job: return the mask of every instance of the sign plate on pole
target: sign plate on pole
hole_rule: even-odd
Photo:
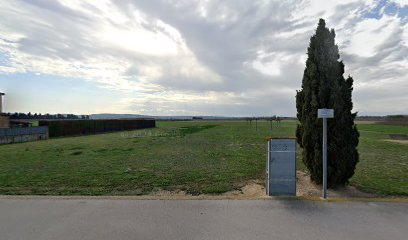
[[[318,118],[334,118],[334,110],[332,109],[318,109]]]
[[[323,122],[323,147],[322,145],[323,154],[323,199],[327,199],[327,150],[327,118],[334,118],[334,110],[332,109],[318,109],[318,118],[322,118]]]

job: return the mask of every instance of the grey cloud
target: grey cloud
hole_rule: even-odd
[[[87,29],[92,28],[92,23],[89,18],[85,15],[67,8],[56,1],[18,1],[13,4],[18,4],[22,7],[15,6],[19,9],[14,16],[17,23],[13,28],[17,29],[26,35],[18,43],[19,50],[33,55],[51,58],[74,59],[82,59],[87,55],[95,52],[92,47],[92,42],[86,39]],[[21,16],[18,12],[22,10],[27,11],[29,15]],[[39,19],[43,22],[34,21],[29,19]]]
[[[281,19],[289,19],[290,10],[294,6],[289,2],[270,2],[267,6],[257,7],[256,3],[250,4],[246,1],[236,2],[228,7],[240,17],[236,21],[221,23],[211,21],[218,15],[217,10],[221,8],[224,3],[216,2],[208,9],[208,18],[202,18],[197,15],[197,6],[192,4],[180,6],[164,1],[159,3],[148,1],[119,1],[119,6],[123,6],[123,9],[128,9],[129,4],[133,4],[147,14],[160,19],[179,30],[189,47],[193,51],[200,62],[224,78],[225,83],[215,85],[209,90],[222,91],[229,89],[235,91],[244,91],[248,88],[257,88],[268,82],[271,77],[266,77],[249,68],[244,67],[243,63],[249,60],[254,60],[257,56],[257,52],[260,48],[275,49],[285,46],[285,51],[296,52],[308,43],[305,37],[306,43],[294,44],[296,40],[287,42],[283,40],[266,43],[265,38],[282,30],[290,30],[292,23]],[[159,81],[163,86],[197,89],[197,87],[181,78],[170,80],[167,76]]]
[[[15,13],[12,20],[1,22],[20,31],[26,36],[18,42],[19,51],[37,56],[57,59],[82,61],[89,56],[108,56],[127,61],[132,65],[121,75],[130,81],[139,81],[144,66],[159,66],[163,71],[163,76],[150,82],[159,86],[157,90],[150,90],[144,93],[160,95],[162,89],[198,94],[211,91],[219,93],[235,93],[230,102],[207,103],[194,101],[183,103],[154,99],[144,103],[136,102],[128,109],[136,112],[140,109],[171,109],[181,112],[201,112],[207,115],[261,115],[268,113],[294,115],[295,90],[300,88],[304,65],[297,60],[306,53],[310,38],[322,13],[308,19],[300,19],[292,15],[293,11],[301,9],[303,5],[297,1],[211,1],[207,4],[207,17],[200,17],[197,1],[164,1],[123,0],[113,1],[114,8],[133,20],[133,10],[140,10],[144,15],[145,21],[141,25],[148,31],[165,34],[172,39],[157,22],[158,19],[178,30],[186,44],[200,63],[211,71],[221,77],[221,82],[207,81],[200,76],[185,76],[178,73],[177,57],[147,55],[128,51],[117,46],[105,45],[90,35],[99,24],[98,20],[80,11],[75,11],[55,1],[26,1],[14,1]],[[402,29],[398,28],[377,50],[373,57],[361,57],[356,54],[345,52],[340,52],[349,72],[355,79],[356,83],[375,82],[386,79],[397,79],[408,74],[406,69],[393,63],[407,61],[408,48],[402,44],[403,38]],[[328,18],[328,27],[335,28],[337,34],[345,34],[339,39],[345,39],[340,46],[340,51],[350,43],[346,34],[348,30],[353,30],[357,22],[362,20],[365,5],[360,2],[337,5],[333,15]],[[250,63],[259,57],[259,50],[272,55],[259,60],[266,63],[274,59],[274,54],[292,56],[288,61],[281,61],[280,69],[281,75],[265,75],[252,68]],[[363,106],[375,97],[387,99],[387,95],[394,95],[396,100],[406,92],[407,85],[387,88],[386,95],[380,93],[370,94],[367,88],[356,88],[356,98]],[[131,28],[133,23],[120,24],[104,19],[111,26],[120,29]],[[83,1],[80,5],[98,15],[99,9]],[[346,19],[352,11],[357,12],[357,16],[350,19]],[[279,37],[277,33],[289,33],[291,37]],[[19,17],[19,10],[26,11],[29,15]],[[227,18],[222,21],[221,14],[226,14]],[[337,28],[341,21],[343,26]],[[291,34],[300,29],[299,33]],[[383,109],[380,105],[377,109]]]
[[[210,104],[204,101],[187,101],[183,102],[165,101],[158,101],[150,100],[141,102],[139,101],[132,103],[129,108],[129,111],[139,112],[143,109],[147,109],[149,114],[158,115],[162,115],[164,112],[179,115],[206,115],[229,116],[266,116],[277,115],[294,116],[292,109],[295,107],[294,102],[295,96],[284,93],[273,93],[269,92],[266,94],[260,94],[256,96],[237,96],[232,99],[231,102],[220,102],[216,104]]]
[[[343,53],[342,56],[346,64],[349,63],[350,72],[354,72],[361,77],[357,81],[370,82],[385,79],[399,78],[400,77],[408,74],[406,67],[400,66],[397,62],[408,62],[408,48],[402,44],[403,39],[403,35],[402,29],[398,28],[390,35],[390,37],[377,47],[376,52],[372,57],[361,57],[357,55],[358,53],[353,54]]]

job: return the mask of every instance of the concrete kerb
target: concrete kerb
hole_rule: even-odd
[[[238,200],[236,201],[243,200],[268,201],[280,200],[303,201],[326,202],[385,202],[408,203],[408,197],[401,197],[363,198],[351,197],[347,198],[335,197],[330,198],[327,200],[323,200],[318,196],[309,196],[287,197],[271,197],[267,196],[259,197],[238,197],[220,196],[214,195],[182,196],[151,196],[147,195],[137,196],[60,196],[38,195],[0,195],[0,200],[4,199],[23,200]]]

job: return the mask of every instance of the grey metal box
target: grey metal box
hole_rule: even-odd
[[[272,196],[296,196],[296,139],[278,139],[272,138],[267,141],[267,156],[266,185],[267,195]]]

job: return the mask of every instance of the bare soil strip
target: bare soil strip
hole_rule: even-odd
[[[187,198],[202,199],[210,199],[214,198],[229,199],[255,199],[264,198],[268,197],[262,180],[250,180],[244,187],[239,190],[230,191],[225,193],[221,195],[212,195],[204,194],[196,196],[190,195],[183,191],[167,191],[161,190],[154,192],[149,195],[150,197],[167,198],[178,198],[183,199]],[[297,197],[317,197],[321,196],[321,186],[315,184],[310,180],[310,176],[306,173],[301,171],[297,171]],[[348,186],[335,189],[329,189],[329,196],[333,197],[348,198],[350,197],[355,198],[374,198],[380,196],[374,194],[362,192],[352,186]]]
[[[408,140],[408,136],[405,134],[389,134],[390,138],[394,140]]]
[[[387,139],[383,141],[385,141],[395,143],[404,144],[408,144],[408,140],[399,140]]]
[[[134,200],[253,200],[266,199],[271,198],[266,195],[266,190],[264,186],[263,180],[249,180],[246,185],[239,190],[230,191],[220,195],[203,194],[199,195],[193,195],[180,190],[172,191],[162,190],[158,190],[148,195],[136,196],[36,196],[14,195],[0,195],[0,199],[30,199],[34,198],[39,199],[47,199],[51,198],[60,199],[112,199],[125,200],[129,199]],[[348,186],[335,189],[329,189],[329,199],[332,198],[344,200],[351,199],[381,201],[392,201],[392,200],[405,202],[408,201],[408,197],[383,197],[379,195],[363,192],[352,186]],[[310,177],[307,173],[301,171],[297,171],[297,197],[301,199],[319,199],[322,190],[320,186],[311,182]]]

